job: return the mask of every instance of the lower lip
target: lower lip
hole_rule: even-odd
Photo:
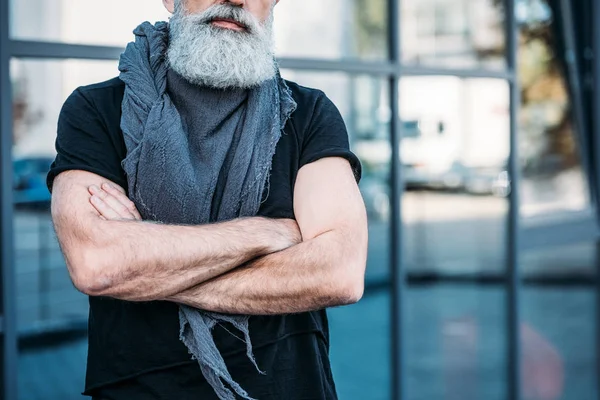
[[[237,31],[242,31],[246,30],[242,27],[232,22],[220,20],[215,20],[217,21],[212,21],[212,25],[215,26],[222,28],[229,29]]]

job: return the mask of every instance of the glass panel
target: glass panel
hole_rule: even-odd
[[[337,59],[342,58],[387,59],[387,0],[324,0],[303,0],[301,1],[281,1],[275,9],[275,31],[278,56]]]
[[[385,0],[329,0],[326,6],[321,0],[304,0],[300,2],[286,1],[276,6],[275,31],[278,56],[290,57],[383,59],[387,57],[387,21]],[[11,36],[20,39],[123,46],[133,39],[132,30],[143,21],[167,20],[169,15],[159,1],[133,0],[108,0],[100,2],[73,0],[11,0]],[[110,29],[106,28],[110,20]]]
[[[521,87],[520,134],[519,151],[522,164],[521,212],[523,216],[527,217],[559,211],[576,211],[590,207],[589,190],[579,153],[579,144],[571,111],[572,106],[565,71],[564,50],[559,47],[560,38],[554,13],[547,0],[519,0],[517,4],[517,17],[520,29],[519,60],[518,73]]]
[[[596,359],[597,351],[597,299],[595,273],[587,274],[587,278],[582,277],[577,272],[584,268],[591,272],[598,264],[598,248],[596,243],[590,242],[576,245],[562,246],[551,250],[546,248],[528,252],[521,258],[524,270],[533,270],[542,262],[552,267],[550,273],[537,273],[534,281],[531,276],[526,277],[521,300],[522,308],[521,342],[522,357],[523,398],[533,400],[558,399],[568,400],[591,399],[598,398],[597,378],[598,374]],[[559,268],[563,269],[561,279],[556,279],[556,272]],[[557,261],[556,256],[561,252],[565,252]]]
[[[403,251],[409,276],[407,336],[407,379],[408,397],[412,399],[505,399],[506,346],[505,329],[505,296],[501,281],[505,265],[506,231],[509,185],[506,168],[509,151],[509,93],[506,81],[489,79],[467,79],[434,76],[402,78],[399,88],[402,124],[401,158],[406,189],[403,199],[404,241]],[[446,284],[424,287],[418,285],[431,281],[459,279],[485,277],[498,286],[479,286]]]
[[[362,161],[363,175],[360,186],[369,216],[369,248],[365,296],[357,305],[329,310],[331,331],[331,362],[340,399],[369,399],[386,400],[390,398],[390,319],[389,268],[390,246],[389,234],[390,228],[390,146],[389,123],[390,119],[389,98],[389,87],[386,81],[367,76],[350,76],[339,73],[315,73],[284,70],[282,76],[303,85],[323,90],[339,109],[348,127],[352,149]]]
[[[14,131],[13,164],[15,173],[14,190],[15,267],[16,271],[18,330],[24,344],[19,365],[19,377],[20,395],[22,399],[70,398],[83,389],[83,374],[86,356],[85,339],[61,345],[60,340],[84,334],[88,315],[88,305],[87,298],[74,289],[69,277],[53,231],[49,210],[50,197],[45,184],[46,173],[55,155],[54,144],[58,114],[67,96],[78,86],[108,79],[117,74],[116,61],[67,61],[11,60],[11,79],[13,86]]]
[[[10,0],[11,16],[11,36],[20,39],[121,46],[133,40],[132,32],[137,25],[146,20],[153,22],[167,19],[169,15],[160,1],[136,0],[114,0],[92,1],[70,0]]]
[[[334,378],[339,398],[346,400],[390,400],[390,389],[391,370],[390,355],[390,294],[388,290],[381,291],[368,291],[360,302],[351,306],[331,309],[328,313],[330,321],[331,349],[330,354]]]
[[[522,265],[521,269],[523,278],[527,280],[537,281],[547,279],[551,279],[555,281],[577,281],[581,279],[588,279],[595,275],[597,266],[595,262],[597,255],[597,248],[595,243],[591,242],[584,242],[547,248],[546,246],[543,250],[525,252],[522,256]]]
[[[408,77],[402,79],[400,85],[401,116],[403,120],[403,138],[401,144],[403,172],[407,190],[403,199],[403,216],[405,225],[404,252],[408,270],[417,274],[440,273],[444,275],[493,274],[503,271],[505,260],[505,243],[508,203],[507,198],[510,188],[506,167],[509,151],[509,96],[507,83],[501,80],[487,79],[464,79],[453,77]]]
[[[453,68],[467,68],[471,69],[482,68],[499,70],[506,68],[505,14],[502,1],[492,0],[401,0],[401,41],[403,62],[413,65]]]
[[[442,400],[506,400],[506,379],[507,361],[505,356],[507,351],[505,321],[505,295],[502,287],[454,285],[450,284],[431,286],[420,286],[415,284],[409,287],[407,298],[407,323],[406,332],[407,370],[406,374],[407,398],[417,400],[437,399]]]

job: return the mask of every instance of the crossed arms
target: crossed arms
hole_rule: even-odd
[[[294,210],[297,221],[269,219],[260,217],[244,218],[217,224],[193,226],[165,225],[140,220],[134,205],[125,196],[122,188],[95,174],[77,170],[60,173],[53,185],[52,215],[56,231],[72,281],[77,289],[91,296],[106,296],[129,301],[167,300],[214,312],[259,315],[301,312],[356,302],[362,295],[366,261],[367,235],[366,211],[348,162],[340,158],[326,158],[304,166],[299,170],[294,190]]]

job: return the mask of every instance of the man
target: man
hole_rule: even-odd
[[[339,112],[322,92],[281,80],[274,61],[272,30],[274,0],[162,0],[173,16],[169,23],[143,24],[135,30],[136,38],[120,58],[120,78],[77,89],[64,104],[58,123],[57,157],[47,178],[52,194],[52,217],[71,278],[77,289],[90,296],[88,366],[84,393],[98,399],[337,399],[328,357],[329,337],[325,308],[357,302],[362,296],[367,244],[366,213],[356,182],[360,176],[360,163],[349,150],[347,134]]]

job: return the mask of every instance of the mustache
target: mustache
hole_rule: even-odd
[[[209,24],[215,19],[230,19],[244,26],[249,33],[253,33],[261,28],[261,24],[257,21],[255,17],[247,11],[241,8],[223,4],[217,4],[212,6],[200,14],[189,18],[194,18],[196,23],[205,24]]]

